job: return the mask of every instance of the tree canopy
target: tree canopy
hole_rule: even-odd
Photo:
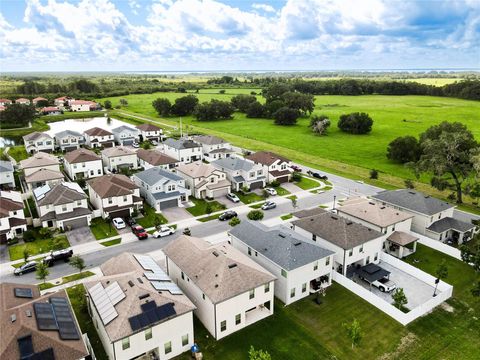
[[[198,121],[204,121],[226,119],[231,119],[234,111],[233,105],[229,102],[213,99],[209,102],[205,102],[196,106],[194,113],[195,116]]]
[[[173,104],[172,109],[171,111],[173,115],[180,116],[184,116],[193,114],[195,108],[199,102],[198,98],[194,95],[189,95],[181,97],[175,99],[175,103]]]
[[[165,117],[169,116],[171,114],[172,106],[172,105],[169,99],[165,98],[158,98],[152,102],[152,105],[158,114]]]
[[[34,119],[35,113],[35,109],[33,106],[29,105],[18,104],[14,103],[6,106],[5,110],[0,112],[0,122],[3,127],[25,127]]]
[[[402,136],[404,137],[399,137],[390,142],[387,149],[387,158],[398,163],[404,164],[411,162],[415,162],[419,160],[421,154],[421,150],[419,142],[415,137],[411,136]]]
[[[371,118],[367,113],[359,112],[354,113],[346,114],[341,115],[338,122],[338,126],[342,131],[353,134],[366,134],[370,132],[372,128],[373,122]]]
[[[299,110],[289,108],[287,107],[282,107],[273,114],[273,116],[275,120],[275,124],[280,125],[292,125],[296,124],[297,120],[300,115],[298,111]]]

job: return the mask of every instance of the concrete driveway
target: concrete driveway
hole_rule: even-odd
[[[83,227],[75,229],[74,229],[70,231],[66,232],[67,237],[71,245],[72,246],[73,246],[85,243],[92,241],[96,241],[89,227]]]
[[[291,182],[285,182],[287,183],[282,183],[280,186],[285,189],[292,193],[296,193],[297,192],[302,191],[302,189],[293,183]]]
[[[173,222],[187,219],[193,217],[185,208],[177,207],[174,207],[162,210],[163,215],[167,218],[168,222]]]

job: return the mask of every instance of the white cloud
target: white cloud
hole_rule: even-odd
[[[266,12],[275,12],[275,8],[273,6],[266,4],[258,3],[254,3],[253,5],[252,3],[252,8],[258,10],[262,10]]]

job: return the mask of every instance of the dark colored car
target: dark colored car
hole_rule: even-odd
[[[64,250],[53,251],[43,259],[43,263],[49,266],[53,266],[57,260],[58,261],[63,260],[64,262],[68,262],[70,258],[71,258],[73,254],[73,250],[69,249],[62,249]]]
[[[187,236],[191,236],[191,231],[188,227],[184,229],[183,234]]]
[[[135,226],[137,224],[134,218],[130,217],[127,217],[125,220],[126,223],[131,227]]]
[[[234,211],[230,210],[223,213],[219,216],[219,220],[222,221],[230,220],[231,219],[235,217],[237,217],[237,213]]]
[[[132,231],[137,237],[140,240],[148,238],[148,234],[143,227],[137,225],[132,227]]]
[[[292,165],[291,168],[293,171],[298,172],[302,172],[302,168],[298,167],[300,166]]]
[[[37,262],[35,261],[30,261],[19,267],[14,270],[14,275],[18,275],[16,276],[22,275],[26,273],[35,271],[36,270]]]
[[[309,171],[308,174],[315,178],[321,179],[324,180],[328,180],[328,177],[325,175],[320,175],[319,173],[315,172],[313,172]]]

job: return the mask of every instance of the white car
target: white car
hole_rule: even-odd
[[[170,235],[174,234],[176,230],[172,227],[166,226],[167,225],[162,225],[156,229],[158,230],[156,231],[151,235],[155,238],[159,238]]]
[[[240,202],[240,200],[236,194],[232,193],[227,193],[226,197],[233,202],[236,203]]]
[[[273,188],[265,188],[266,192],[270,195],[272,196],[276,196],[277,195],[277,191]]]
[[[139,148],[139,144],[137,142],[133,142],[132,145],[134,148]]]
[[[123,219],[121,218],[114,218],[112,221],[116,229],[121,229],[126,228],[126,225]]]

